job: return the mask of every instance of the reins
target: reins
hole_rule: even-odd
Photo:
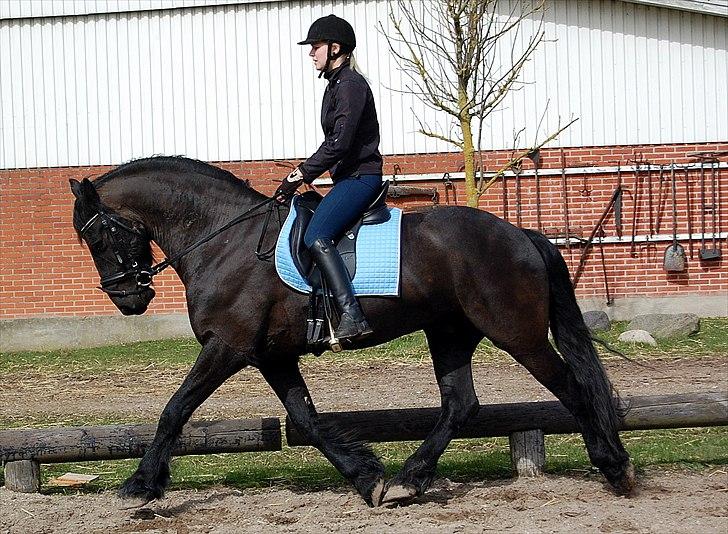
[[[266,235],[274,207],[275,208],[278,221],[279,231],[283,226],[280,213],[280,203],[273,203],[268,209],[266,213],[266,218],[263,225],[257,246],[256,247],[255,254],[258,259],[262,261],[270,259],[274,254],[276,247],[276,243],[274,243],[270,249],[264,252],[261,252],[264,240]]]
[[[252,207],[245,212],[211,233],[185,248],[171,258],[166,258],[151,268],[151,275],[155,276],[196,248],[209,241],[226,230],[258,214],[252,213],[265,205],[272,204],[267,211],[266,218],[255,253],[259,259],[266,259],[271,256],[268,255],[275,247],[265,253],[260,253],[273,209],[275,208],[278,213],[278,220],[280,221],[279,204],[273,202],[277,200],[273,197],[265,200]]]

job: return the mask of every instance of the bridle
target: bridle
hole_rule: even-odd
[[[274,196],[257,204],[219,228],[187,247],[171,258],[167,258],[153,266],[149,265],[140,265],[136,260],[132,259],[127,248],[119,238],[119,231],[122,230],[148,240],[150,236],[126,224],[117,217],[107,212],[101,207],[97,208],[97,212],[87,221],[79,231],[79,236],[84,237],[87,231],[98,222],[102,225],[101,231],[106,234],[109,238],[114,256],[121,270],[111,275],[100,279],[99,289],[109,295],[122,297],[139,294],[149,289],[155,276],[196,248],[233,226],[257,215],[256,210],[270,203],[255,254],[261,260],[270,259],[275,248],[275,244],[270,250],[262,251],[263,242],[273,210],[277,211],[279,228],[283,226],[280,214],[280,205]],[[110,289],[115,285],[132,278],[136,281],[136,287],[131,290]]]
[[[140,266],[137,261],[131,258],[129,252],[119,238],[119,231],[122,230],[145,239],[148,238],[144,233],[124,223],[118,218],[108,213],[102,208],[98,208],[97,213],[90,218],[78,232],[82,238],[98,221],[102,226],[102,230],[109,238],[114,256],[122,270],[109,276],[101,278],[99,289],[112,296],[125,296],[139,294],[146,290],[151,285],[154,274],[154,267],[148,266]],[[136,282],[136,288],[132,290],[119,290],[109,288],[130,278],[134,278]]]

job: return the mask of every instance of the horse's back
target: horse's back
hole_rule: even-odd
[[[488,212],[463,206],[435,206],[427,209],[405,214],[403,220],[403,243],[413,253],[439,252],[442,256],[452,259],[453,255],[467,257],[469,261],[496,260],[532,264],[537,268],[543,265],[541,258],[532,242],[521,229]]]
[[[402,296],[405,300],[440,312],[443,317],[466,317],[488,336],[494,325],[500,330],[506,329],[506,323],[519,323],[522,317],[530,315],[535,320],[536,330],[545,332],[548,322],[548,274],[542,257],[525,232],[493,214],[472,208],[455,206],[441,206],[406,214],[403,219],[403,245]]]

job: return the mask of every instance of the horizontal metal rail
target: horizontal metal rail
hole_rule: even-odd
[[[624,173],[658,171],[662,167],[653,164],[649,165],[639,165],[609,166],[569,167],[565,169],[565,175],[570,176],[616,174],[618,170]],[[453,181],[460,181],[465,179],[465,172],[441,172],[439,173],[427,173],[394,175],[384,175],[383,179],[398,183],[403,182],[444,182],[446,176]],[[541,168],[538,173],[541,178],[548,176],[561,176],[562,172],[561,168]],[[688,164],[675,164],[675,170],[700,170],[700,163],[690,163]],[[329,185],[333,183],[331,178],[317,178],[312,184],[316,185]],[[520,178],[536,176],[533,169],[524,169],[519,173]],[[728,169],[728,162],[721,162],[713,166],[717,169]],[[496,172],[485,172],[482,179],[487,180],[495,176]],[[515,178],[516,174],[511,171],[506,171],[503,175],[507,178]],[[706,172],[710,171],[711,163],[705,163],[704,168]],[[672,166],[663,164],[662,169],[668,171]],[[480,179],[480,173],[476,173],[476,179]]]

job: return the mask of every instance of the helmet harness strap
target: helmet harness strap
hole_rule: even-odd
[[[327,72],[328,72],[331,61],[336,59],[344,54],[343,50],[340,48],[339,52],[335,53],[336,54],[332,53],[332,44],[335,42],[331,40],[326,40],[327,52],[327,59],[324,68],[319,72],[318,78],[320,78]]]

